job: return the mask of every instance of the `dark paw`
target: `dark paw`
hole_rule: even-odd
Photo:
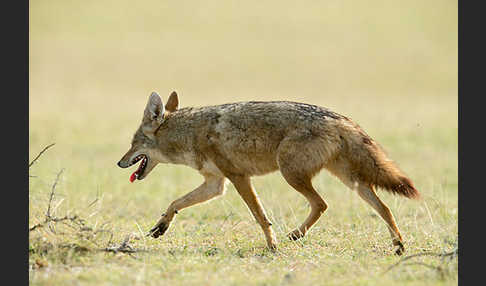
[[[395,241],[393,244],[397,246],[398,246],[398,248],[395,252],[396,255],[401,256],[405,251],[405,249],[401,241]]]
[[[165,233],[168,228],[168,225],[164,223],[160,223],[155,226],[155,227],[150,230],[149,235],[153,237],[153,238],[157,238]]]
[[[289,239],[294,241],[298,240],[303,237],[304,237],[305,234],[303,233],[299,230],[295,230],[291,232],[287,235]]]

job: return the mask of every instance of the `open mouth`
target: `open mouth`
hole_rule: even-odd
[[[139,155],[132,160],[131,165],[135,164],[136,163],[141,160],[141,162],[138,168],[130,177],[130,182],[132,182],[136,179],[140,179],[144,172],[147,164],[147,160],[148,160],[147,156],[143,154]]]

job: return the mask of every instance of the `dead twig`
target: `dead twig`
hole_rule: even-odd
[[[96,203],[99,199],[98,194],[94,201],[89,204],[86,208],[89,208]]]
[[[144,252],[147,250],[135,249],[129,245],[129,241],[131,237],[131,236],[129,233],[125,238],[123,242],[118,246],[107,247],[99,250],[101,250],[101,251],[117,253],[126,253],[130,255],[131,257],[131,254],[139,252]]]
[[[53,143],[47,146],[29,163],[29,168],[33,165],[42,154],[49,148],[55,145],[55,143]]]
[[[55,215],[57,207],[61,204],[63,200],[60,200],[56,205],[55,201],[56,189],[64,171],[63,167],[57,174],[50,191],[45,218],[40,222],[30,227],[29,228],[29,232],[42,228],[47,227],[52,233],[60,235],[75,235],[84,240],[94,244],[97,248],[96,250],[99,250],[100,244],[96,241],[99,234],[107,233],[109,236],[109,240],[107,245],[110,245],[113,239],[114,235],[112,231],[104,228],[107,223],[102,224],[101,227],[95,227],[95,228],[88,226],[86,220],[82,218],[77,214],[73,215],[69,213],[62,217],[58,217]],[[106,248],[106,251],[132,253],[138,252],[138,250],[133,249],[128,243],[129,237],[118,247]],[[58,232],[54,227],[54,223],[60,223],[72,230],[68,232]],[[51,144],[43,149],[29,165],[30,168],[36,161],[46,150],[55,144]],[[100,200],[99,191],[95,199],[95,200],[88,205],[87,209]],[[88,248],[84,247],[83,250],[89,250]]]
[[[47,216],[45,221],[41,223],[39,223],[29,228],[29,231],[32,231],[38,228],[43,227],[47,224],[51,222],[56,222],[71,221],[77,224],[82,224],[83,222],[83,220],[76,215],[72,216],[66,216],[59,218],[55,217],[51,217],[47,218]]]
[[[51,222],[59,222],[67,220],[75,221],[79,219],[77,215],[73,216],[66,216],[61,218],[53,217],[52,217],[51,213],[51,209],[53,200],[55,193],[55,189],[62,173],[65,169],[61,169],[59,173],[57,174],[56,179],[51,188],[51,192],[49,197],[49,201],[48,205],[44,222],[40,223],[37,224],[29,228],[29,231],[32,231],[40,227],[43,227]]]
[[[410,255],[403,258],[401,260],[387,268],[382,274],[382,275],[388,272],[392,269],[398,266],[404,262],[411,259],[416,257],[427,256],[438,257],[443,258],[450,257],[451,259],[457,256],[458,254],[458,248],[455,248],[453,251],[444,253],[427,252]],[[403,265],[420,265],[437,270],[442,274],[443,274],[443,269],[439,266],[435,266],[419,262],[414,262],[412,263],[406,263]]]
[[[64,170],[63,167],[57,175],[55,180],[51,188],[51,192],[49,197],[49,201],[44,221],[33,226],[29,228],[29,232],[35,230],[35,229],[45,227],[47,224],[51,230],[51,231],[55,232],[51,227],[50,223],[53,222],[55,223],[60,222],[64,222],[69,221],[77,225],[82,228],[85,224],[85,221],[77,215],[66,215],[63,217],[59,217],[53,216],[51,212],[52,210],[52,205],[54,198],[55,194],[55,190],[61,176]],[[72,227],[69,223],[68,225]]]
[[[235,214],[231,211],[229,211],[231,212],[227,215],[225,217],[219,228],[219,229],[223,229],[223,227],[229,218]]]
[[[50,218],[51,216],[51,212],[50,214],[52,201],[54,197],[54,195],[55,189],[59,180],[60,176],[64,170],[64,169],[65,168],[61,169],[59,173],[57,174],[56,179],[51,188],[51,191],[49,200],[48,207],[46,215],[46,219]]]

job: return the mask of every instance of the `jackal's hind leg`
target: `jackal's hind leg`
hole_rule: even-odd
[[[282,174],[286,180],[291,186],[305,197],[309,203],[311,207],[311,211],[307,218],[301,225],[301,226],[289,233],[288,236],[291,240],[297,240],[303,237],[307,232],[317,221],[327,208],[327,204],[313,187],[312,185],[310,176],[302,175],[298,175],[294,173],[286,171],[286,169],[281,167]]]
[[[377,211],[377,212],[383,219],[387,225],[389,231],[392,238],[393,245],[398,246],[398,248],[395,253],[398,255],[402,255],[405,250],[403,243],[403,240],[394,218],[390,210],[380,199],[376,194],[373,188],[365,185],[359,185],[357,189],[359,196]]]
[[[326,203],[312,185],[312,179],[324,166],[325,159],[332,154],[331,148],[323,148],[323,143],[319,138],[309,135],[308,138],[300,138],[283,140],[279,146],[277,160],[279,167],[281,173],[287,182],[296,190],[303,195],[310,204],[311,210],[308,216],[305,220],[299,227],[288,234],[288,237],[292,240],[296,240],[302,238],[312,226],[313,226],[328,207]]]
[[[276,250],[277,241],[274,233],[271,227],[272,225],[268,219],[266,214],[260,201],[252,185],[249,177],[243,176],[232,176],[228,178],[234,185],[238,192],[245,202],[249,208],[253,215],[256,220],[261,227],[265,235],[267,243],[268,248],[272,250]]]
[[[160,219],[150,231],[149,235],[155,238],[165,233],[174,217],[179,211],[190,206],[207,201],[223,194],[225,190],[224,184],[225,178],[210,175],[206,175],[204,183],[194,190],[180,198],[172,202],[167,209]]]

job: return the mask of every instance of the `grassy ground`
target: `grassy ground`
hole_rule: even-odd
[[[407,255],[426,252],[447,252],[458,246],[457,113],[457,1],[328,1],[303,5],[283,1],[206,1],[202,2],[176,1],[151,1],[144,3],[105,1],[30,1],[30,65],[29,156],[31,160],[47,145],[55,142],[30,169],[29,212],[29,227],[43,223],[57,174],[63,170],[55,187],[50,212],[56,218],[76,215],[84,221],[67,220],[29,231],[29,279],[33,285],[419,285],[457,285],[457,261],[428,256],[413,258],[384,273],[392,265],[400,260],[393,251],[385,224],[358,196],[324,171],[314,179],[314,184],[330,207],[304,240],[289,242],[284,235],[305,220],[309,208],[305,199],[286,184],[279,173],[254,178],[254,184],[272,221],[280,243],[278,253],[267,252],[261,230],[231,184],[225,197],[181,211],[168,232],[160,239],[137,238],[154,224],[170,202],[199,185],[203,178],[195,171],[183,166],[160,165],[143,181],[131,184],[127,181],[132,170],[119,169],[115,164],[128,149],[132,134],[139,124],[148,95],[155,89],[165,98],[173,89],[178,90],[182,106],[199,106],[246,100],[294,100],[325,106],[354,119],[386,149],[388,153],[414,181],[424,200],[413,201],[378,192],[393,212],[406,241]],[[120,246],[129,233],[134,235],[127,243],[138,252],[132,254],[106,252],[103,248]]]

